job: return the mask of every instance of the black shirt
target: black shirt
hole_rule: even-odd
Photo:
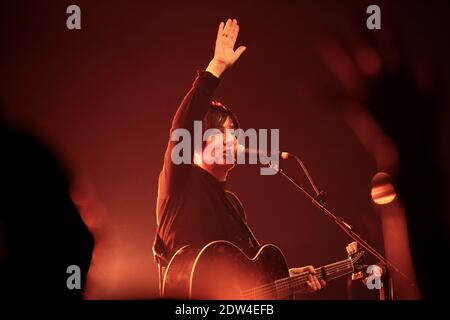
[[[246,224],[245,212],[238,198],[232,193],[225,189],[225,183],[219,181],[205,170],[193,164],[185,164],[175,165],[171,160],[171,154],[173,147],[179,142],[169,141],[165,154],[163,167],[159,177],[157,211],[158,228],[153,249],[156,256],[162,257],[162,263],[166,265],[174,253],[180,248],[186,245],[201,248],[211,241],[220,240],[226,240],[233,243],[249,254],[254,253],[259,244]],[[212,96],[219,83],[219,79],[209,72],[199,71],[191,89],[184,98],[173,119],[171,132],[178,128],[184,128],[190,131],[193,138],[194,121],[201,121],[209,109]]]

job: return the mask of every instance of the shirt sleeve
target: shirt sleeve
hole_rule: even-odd
[[[209,108],[214,93],[219,84],[220,80],[208,71],[197,71],[197,76],[191,88],[182,101],[173,119],[168,142],[164,157],[164,164],[160,175],[159,186],[160,197],[173,192],[178,188],[182,188],[193,162],[194,150],[194,121],[202,121]],[[172,151],[179,141],[171,141],[170,137],[175,129],[186,129],[190,134],[191,139],[190,148],[190,163],[174,164],[172,160]]]

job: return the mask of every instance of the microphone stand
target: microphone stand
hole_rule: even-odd
[[[323,213],[329,218],[337,224],[342,231],[368,251],[374,256],[381,261],[385,268],[384,277],[387,283],[387,289],[385,286],[384,288],[386,292],[380,291],[380,299],[385,300],[393,300],[393,292],[392,279],[388,270],[390,268],[397,272],[414,285],[413,281],[407,276],[393,263],[360,236],[356,232],[354,228],[342,218],[337,216],[325,206],[325,199],[326,193],[322,191],[319,192],[315,184],[301,160],[296,156],[289,153],[287,158],[294,158],[299,164],[313,187],[316,194],[315,198],[304,189],[276,164],[272,162],[270,163],[270,167],[288,180],[308,199]]]

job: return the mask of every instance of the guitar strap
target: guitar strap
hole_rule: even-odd
[[[245,213],[242,205],[240,201],[234,193],[230,191],[226,190],[225,192],[227,199],[231,205],[232,205],[234,210],[233,210],[237,219],[245,230],[247,231],[249,237],[249,241],[251,241],[251,244],[253,248],[258,248],[261,246],[260,244],[249,227],[246,221],[245,217]]]
[[[159,224],[157,228],[154,244],[153,247],[153,251],[154,259],[157,264],[158,268],[159,286],[160,294],[162,297],[162,285],[165,269],[167,266],[169,262],[167,258],[165,256],[168,251],[165,245],[159,235]]]

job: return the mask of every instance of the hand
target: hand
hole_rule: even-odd
[[[246,50],[246,46],[241,46],[234,50],[234,46],[236,42],[239,32],[239,27],[238,23],[236,19],[228,19],[226,23],[221,22],[219,26],[215,47],[214,57],[209,64],[206,70],[218,77],[227,69],[235,63],[243,52]]]
[[[309,272],[307,283],[307,287],[306,291],[309,292],[314,292],[323,288],[326,284],[327,283],[323,280],[319,281],[315,275],[315,271],[313,266],[304,266],[306,267],[297,268],[293,268],[289,269],[290,276],[294,276],[300,274],[300,273]]]

